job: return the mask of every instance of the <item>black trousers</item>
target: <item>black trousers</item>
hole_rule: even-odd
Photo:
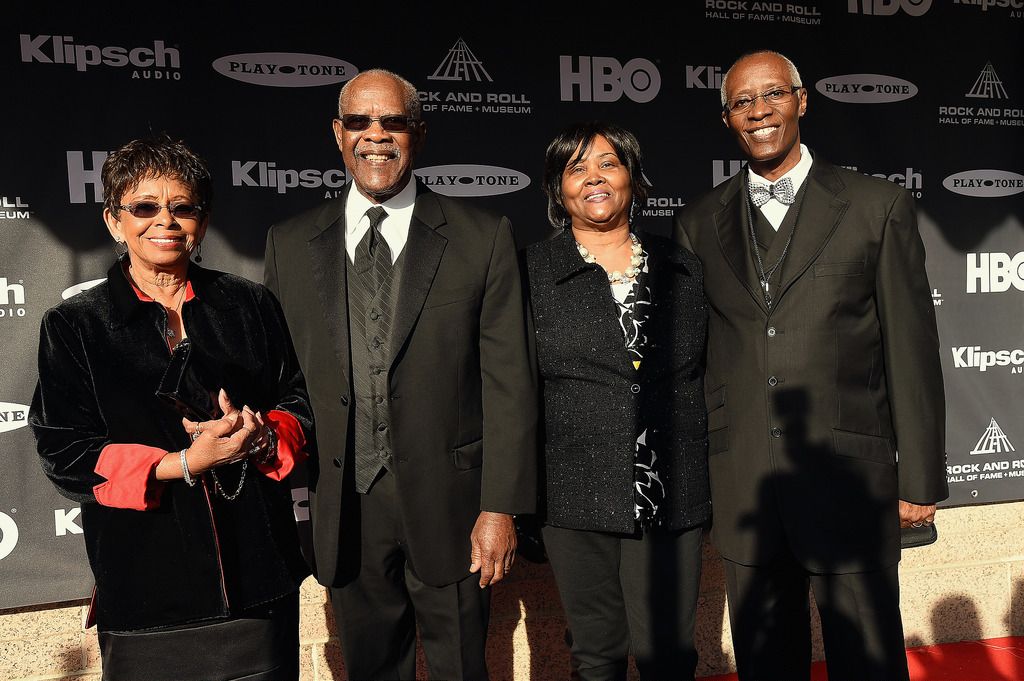
[[[626,680],[629,652],[633,654],[641,679],[654,681],[693,679],[697,660],[693,637],[701,568],[701,527],[672,532],[656,528],[634,535],[619,535],[546,526],[542,530],[545,545],[559,591],[571,634],[573,663],[580,679],[584,681]]]
[[[415,649],[417,624],[431,679],[444,680],[486,681],[485,645],[489,614],[490,589],[479,588],[479,575],[472,574],[458,582],[440,587],[423,584],[406,554],[405,534],[399,511],[394,476],[386,471],[365,496],[360,494],[361,538],[360,572],[355,580],[343,587],[331,588],[330,593],[349,680],[415,680]],[[468,569],[470,558],[467,547],[466,564]]]
[[[820,616],[829,681],[907,681],[909,677],[899,604],[898,565],[872,572],[841,574],[815,574],[807,572],[792,556],[783,561],[763,566],[746,566],[725,560],[725,570],[731,628],[740,681],[806,681],[810,678],[811,648],[809,588],[813,593]]]
[[[102,662],[102,677],[105,681],[297,681],[299,677],[299,595],[297,591],[270,603],[243,611],[235,617],[200,624],[132,632],[101,631],[98,636]]]

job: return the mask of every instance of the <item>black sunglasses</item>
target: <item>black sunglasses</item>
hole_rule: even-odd
[[[187,219],[193,219],[198,218],[202,211],[202,205],[184,202],[164,205],[153,201],[139,201],[124,205],[115,206],[116,208],[127,211],[136,218],[152,218],[157,216],[165,206],[174,218]]]
[[[364,131],[370,128],[373,121],[377,121],[383,130],[389,132],[408,132],[418,124],[419,119],[403,115],[388,115],[377,117],[358,114],[345,114],[339,119],[346,131]]]

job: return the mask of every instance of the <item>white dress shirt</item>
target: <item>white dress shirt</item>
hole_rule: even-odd
[[[345,208],[346,229],[345,244],[350,263],[354,263],[354,257],[357,246],[368,230],[370,223],[365,211],[375,205],[381,205],[388,213],[381,224],[380,230],[391,251],[392,265],[397,260],[407,241],[416,195],[416,183],[413,177],[396,196],[380,204],[375,204],[361,194],[354,185],[349,190]]]
[[[801,143],[800,148],[801,157],[797,164],[776,181],[786,177],[790,178],[793,184],[794,194],[798,192],[808,174],[812,164],[812,158],[807,146]],[[759,207],[765,217],[777,232],[786,215],[789,206],[780,202],[772,196],[765,204]],[[748,180],[751,185],[759,184],[767,186],[774,183],[760,176],[748,167]]]

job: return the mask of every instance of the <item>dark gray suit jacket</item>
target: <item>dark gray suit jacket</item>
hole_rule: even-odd
[[[816,157],[808,177],[805,196],[772,309],[768,310],[755,274],[742,173],[689,204],[677,214],[673,236],[702,260],[710,312],[706,387],[715,542],[726,559],[748,565],[767,564],[787,544],[800,562],[811,571],[836,573],[865,570],[895,564],[900,554],[897,499],[928,505],[948,496],[944,465],[944,397],[935,320],[912,197],[897,185],[840,168]]]
[[[529,353],[526,319],[516,252],[509,220],[419,186],[410,229],[392,331],[392,355],[388,371],[392,421],[393,465],[411,561],[421,580],[438,587],[469,575],[471,531],[480,510],[510,513],[533,513],[536,500],[536,375]],[[349,456],[352,395],[346,286],[345,207],[346,194],[269,229],[265,261],[265,283],[281,300],[314,410],[317,452],[310,462],[310,504],[317,578],[325,585],[341,586],[352,578],[359,564],[358,514],[351,511],[355,497]]]

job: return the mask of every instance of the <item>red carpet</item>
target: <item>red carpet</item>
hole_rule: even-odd
[[[913,648],[907,650],[911,681],[1024,681],[1024,637],[1011,637],[969,642],[951,643]],[[828,681],[825,664],[820,662],[813,665],[811,681]],[[736,675],[703,677],[703,681],[736,681]]]

